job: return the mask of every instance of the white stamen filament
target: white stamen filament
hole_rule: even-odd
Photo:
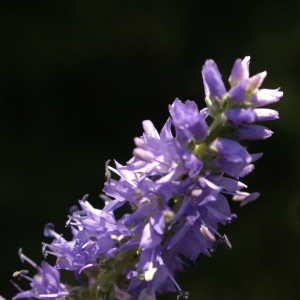
[[[108,170],[109,169],[115,173],[130,184],[134,187],[136,187],[136,184],[122,176],[116,169],[110,166],[108,166]]]
[[[40,269],[38,265],[33,261],[25,255],[22,252],[22,248],[20,248],[19,251],[19,256],[22,262],[25,260],[26,261],[39,271],[40,271]]]
[[[221,238],[223,237],[211,226],[207,224],[206,226],[209,227],[210,231],[211,230]]]
[[[179,291],[181,291],[181,289],[179,285],[177,283],[173,277],[169,272],[167,269],[167,272],[169,277],[172,281]]]

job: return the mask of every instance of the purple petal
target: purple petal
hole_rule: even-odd
[[[143,231],[141,240],[140,245],[142,249],[152,248],[160,244],[162,238],[161,235],[156,232],[150,224],[149,222],[145,227]]]
[[[240,125],[236,133],[236,136],[241,139],[247,139],[251,140],[262,139],[266,139],[270,137],[273,133],[273,132],[266,127],[259,125],[249,124],[245,124],[247,125]]]
[[[146,120],[142,122],[143,128],[146,135],[149,136],[153,137],[157,139],[160,139],[159,135],[156,129],[153,124],[150,120]]]
[[[151,224],[153,228],[158,234],[163,235],[165,227],[164,215],[163,214],[161,211],[158,211],[154,213],[150,219],[150,224]]]
[[[263,121],[274,120],[279,118],[279,115],[277,111],[272,109],[268,109],[259,108],[255,109],[254,110],[254,111],[256,115],[256,121]]]
[[[213,142],[211,146],[211,148],[215,148],[218,154],[225,157],[227,161],[232,162],[239,162],[243,161],[247,162],[251,162],[251,158],[246,149],[237,142],[233,140],[225,138],[219,138]]]
[[[246,90],[247,80],[243,80],[243,81],[239,83],[232,87],[229,91],[230,98],[237,101],[237,102],[241,102],[244,101],[246,93]]]
[[[171,239],[168,244],[168,249],[170,249],[176,245],[184,236],[190,227],[188,223],[185,223],[174,235]]]
[[[202,74],[205,90],[206,97],[213,99],[217,97],[221,100],[225,94],[226,90],[224,84],[222,80],[222,77],[215,62],[212,60],[207,60],[204,65],[202,69]]]
[[[231,74],[229,80],[229,81],[232,87],[233,86],[243,80],[249,78],[249,70],[250,56],[248,56],[243,59],[244,60],[238,59],[236,60],[232,69]]]
[[[241,108],[230,108],[226,113],[227,118],[231,120],[233,123],[238,125],[244,122],[252,123],[253,122],[256,120],[256,115],[252,108],[245,108],[247,109]]]
[[[279,99],[283,96],[283,92],[279,91],[279,87],[278,89],[270,90],[272,89],[262,89],[260,90],[256,93],[250,96],[249,101],[252,103],[257,107],[263,106],[279,101]]]
[[[266,70],[250,78],[248,81],[246,90],[249,92],[253,92],[254,91],[260,87],[267,74]]]

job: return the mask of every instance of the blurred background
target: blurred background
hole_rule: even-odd
[[[44,224],[52,221],[59,232],[70,238],[69,230],[64,227],[70,207],[86,194],[93,205],[100,208],[104,205],[98,197],[104,182],[104,164],[107,159],[115,159],[123,165],[132,156],[133,138],[142,134],[142,120],[151,119],[159,131],[168,117],[168,106],[175,98],[195,100],[200,108],[204,107],[204,93],[200,69],[207,58],[215,59],[226,83],[235,59],[251,55],[250,71],[252,75],[267,69],[268,75],[263,85],[264,89],[281,87],[284,92],[283,100],[269,107],[280,111],[280,120],[266,124],[275,133],[269,140],[249,143],[249,152],[264,152],[264,156],[257,162],[254,172],[243,179],[250,192],[260,191],[261,196],[257,201],[241,209],[233,202],[232,212],[238,214],[238,221],[219,231],[227,234],[233,246],[232,252],[220,247],[211,257],[199,256],[196,271],[179,275],[178,281],[183,289],[191,293],[190,299],[300,299],[300,224],[296,208],[300,201],[299,117],[300,103],[298,94],[300,75],[300,2],[294,1],[224,1],[187,0],[183,1],[126,1],[122,0],[50,1],[27,0],[2,2],[0,13],[1,37],[0,60],[0,192],[2,216],[0,220],[0,295],[10,300],[17,292],[10,282],[14,271],[27,268],[32,276],[35,270],[18,259],[18,250],[21,246],[25,254],[38,263],[42,261],[41,242],[51,242],[43,234]],[[160,299],[176,299],[176,294],[168,294]],[[29,287],[27,282],[20,282],[23,288]],[[71,278],[64,273],[63,282]]]

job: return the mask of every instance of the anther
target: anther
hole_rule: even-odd
[[[18,271],[14,272],[12,276],[15,277],[17,277],[28,274],[30,272],[27,270],[20,270],[22,271]]]
[[[214,242],[212,243],[216,242],[216,240],[214,236],[209,230],[206,226],[202,225],[201,224],[200,231],[205,238],[210,242]]]
[[[81,210],[83,211],[77,211],[73,213],[73,217],[74,219],[83,220],[87,218],[87,214],[86,210]]]
[[[174,216],[174,212],[167,210],[163,211],[163,212],[165,224],[167,224],[167,225],[171,223],[173,221],[175,214]]]
[[[18,253],[19,256],[22,263],[24,263],[25,259],[24,261],[24,256],[22,252],[22,248],[19,248]]]
[[[27,279],[28,281],[32,281],[34,280],[26,275],[27,274],[30,272],[27,270],[20,270],[22,271],[18,271],[14,272],[12,276],[15,277],[17,277],[19,281],[20,280],[23,278]]]
[[[216,250],[217,247],[221,244],[226,248],[230,250],[232,250],[232,248],[233,248],[226,235],[224,234],[223,236],[216,241],[213,245],[211,249],[212,252]]]
[[[145,281],[149,282],[150,280],[151,282],[154,276],[157,271],[157,268],[152,268],[146,271],[145,272]]]
[[[106,206],[111,200],[109,197],[104,194],[100,194],[99,196],[104,202]]]
[[[42,246],[42,253],[45,259],[47,258],[48,254],[48,252],[46,250],[47,245],[46,244]]]
[[[71,206],[71,208],[69,210],[70,215],[74,215],[72,214],[78,211],[78,206],[76,205],[75,205]]]
[[[90,236],[88,237],[89,239],[90,240],[94,242],[97,241],[97,237],[93,236]]]
[[[110,160],[107,160],[105,164],[105,173],[106,181],[109,185],[110,184],[111,174],[111,173],[108,167],[109,167]]]
[[[188,292],[186,292],[182,290],[180,290],[179,293],[178,297],[177,295],[177,300],[184,300],[189,299],[190,293]]]
[[[232,248],[233,248],[226,235],[224,233],[222,245],[226,247],[224,248],[230,249],[228,250],[232,250]]]
[[[72,221],[73,221],[73,219],[70,215],[69,217],[68,215],[69,219],[66,223],[65,227],[69,227],[70,226]]]
[[[230,224],[236,221],[237,217],[237,215],[235,214],[231,214],[230,220],[227,221],[227,224]]]
[[[52,232],[54,231],[54,224],[52,223],[47,223],[44,228],[44,232],[43,233],[45,237],[51,237],[53,236]]]

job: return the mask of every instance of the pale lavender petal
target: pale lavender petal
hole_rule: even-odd
[[[249,79],[248,81],[246,90],[249,92],[252,92],[259,88],[264,80],[267,74],[266,70],[250,78]]]
[[[279,88],[277,89],[262,89],[258,91],[254,94],[250,96],[249,101],[255,105],[257,107],[263,106],[279,101],[279,99],[283,96],[283,92],[278,90],[280,89]]]
[[[160,138],[158,133],[152,122],[150,120],[146,120],[142,122],[143,128],[146,135],[149,136],[153,137],[157,139],[159,139]]]
[[[263,121],[274,120],[279,118],[279,115],[277,111],[272,109],[256,108],[258,109],[254,109],[254,113],[256,114],[256,121]]]

